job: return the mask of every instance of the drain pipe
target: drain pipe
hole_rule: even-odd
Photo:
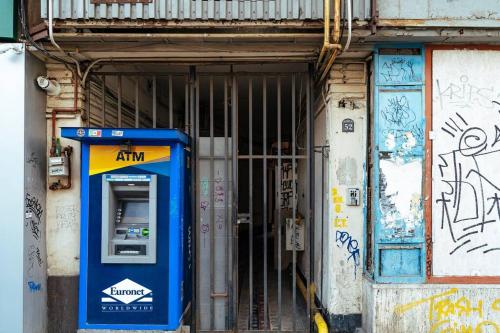
[[[346,43],[343,49],[343,52],[346,52],[349,48],[351,42],[352,34],[352,0],[344,0],[347,1],[347,9],[348,31],[348,35]]]
[[[330,43],[330,0],[324,0],[324,38],[323,43],[318,59],[316,66],[316,69],[319,69],[321,65],[323,60],[327,54],[331,50],[340,49],[342,45],[338,44],[339,40],[334,37],[334,44]],[[336,21],[334,21],[334,36],[340,36],[340,23],[337,27]],[[340,0],[335,0],[334,11],[335,9],[335,15],[337,15],[337,10],[340,10]],[[336,16],[334,16],[334,20],[336,20]],[[336,8],[338,4],[338,9]]]
[[[78,76],[81,77],[81,74],[80,65],[79,61],[72,57],[63,50],[56,42],[54,38],[53,31],[53,1],[55,0],[48,0],[48,26],[49,38],[50,40],[52,45],[62,53],[68,56],[75,63]]]
[[[334,19],[333,38],[334,44],[330,44],[334,46],[331,47],[332,51],[327,61],[325,61],[320,70],[321,75],[319,81],[320,83],[324,79],[327,74],[332,66],[334,61],[342,48],[340,44],[339,45],[340,39],[340,19],[341,21],[340,12],[340,0],[334,0]]]

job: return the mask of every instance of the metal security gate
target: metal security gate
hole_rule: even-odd
[[[174,127],[184,129],[190,134],[192,155],[191,159],[194,226],[192,244],[195,276],[193,280],[192,319],[191,326],[198,331],[310,331],[311,300],[309,287],[314,269],[311,259],[314,243],[312,230],[314,194],[312,146],[312,89],[310,69],[306,64],[296,64],[281,72],[259,72],[240,66],[225,66],[217,72],[208,67],[191,66],[171,73],[135,73],[99,72],[87,86],[89,123],[96,126]]]

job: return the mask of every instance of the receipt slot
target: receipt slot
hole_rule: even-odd
[[[81,202],[81,252],[79,310],[79,329],[162,330],[175,330],[180,326],[191,299],[191,255],[190,184],[188,139],[185,134],[176,130],[150,129],[62,128],[62,137],[82,141]]]

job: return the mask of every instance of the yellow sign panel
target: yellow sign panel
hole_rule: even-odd
[[[108,146],[102,145],[90,145],[89,171],[89,175],[97,174],[130,166],[151,163],[161,162],[170,160],[170,146],[131,146],[129,151],[121,151],[119,145]]]

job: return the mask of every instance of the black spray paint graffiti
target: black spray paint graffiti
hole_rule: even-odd
[[[484,254],[500,250],[500,240],[494,245],[484,241],[481,235],[488,232],[488,227],[494,223],[500,223],[500,177],[491,166],[497,165],[500,157],[500,151],[496,146],[500,138],[500,133],[498,125],[493,124],[484,128],[471,126],[465,117],[457,112],[454,117],[450,117],[440,129],[451,137],[455,145],[454,149],[438,154],[439,160],[438,166],[441,183],[445,189],[436,194],[435,202],[440,208],[440,226],[442,230],[447,229],[450,237],[454,244],[449,253],[451,255],[461,252],[480,252]]]
[[[28,250],[28,272],[27,272],[29,277],[33,277],[36,265],[40,268],[41,268],[43,264],[43,260],[41,257],[40,249],[37,247],[33,245],[31,245]]]
[[[382,116],[389,125],[394,126],[398,128],[407,128],[411,124],[415,122],[416,116],[412,110],[411,110],[409,102],[406,96],[402,95],[400,96],[396,96],[388,99],[388,104],[382,111]]]
[[[381,116],[384,121],[384,129],[382,133],[385,139],[390,138],[394,143],[395,146],[399,141],[402,148],[409,149],[422,146],[424,141],[424,134],[422,121],[418,119],[415,110],[411,107],[409,99],[403,94],[388,98],[387,104],[381,108]],[[392,149],[390,141],[386,142],[387,148]]]
[[[337,247],[341,248],[345,246],[349,254],[347,261],[353,260],[354,266],[354,276],[356,279],[356,271],[360,263],[360,251],[358,241],[352,238],[347,231],[342,231],[336,230],[336,239]]]
[[[281,176],[281,208],[291,208],[293,203],[292,201],[293,193],[293,179],[297,180],[296,170],[295,173],[295,178],[292,171],[292,163],[285,163],[282,165]]]
[[[386,82],[391,82],[395,83],[416,81],[420,78],[417,78],[414,69],[414,65],[413,61],[400,57],[394,57],[387,61],[384,62],[381,67],[380,74]]]
[[[26,193],[25,202],[25,227],[29,227],[32,234],[35,239],[38,240],[40,239],[40,230],[41,218],[43,213],[43,209],[39,201],[36,197]]]

